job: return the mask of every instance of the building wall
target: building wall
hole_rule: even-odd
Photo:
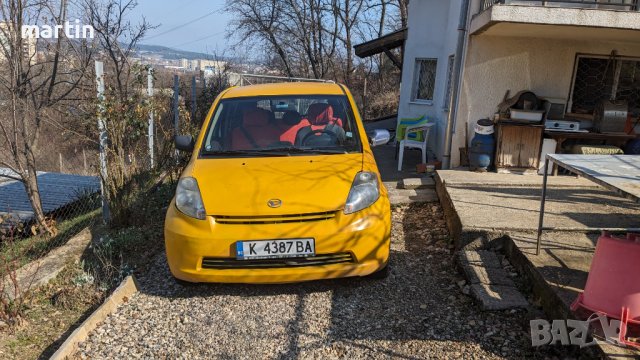
[[[447,79],[448,57],[455,54],[457,38],[457,30],[461,0],[444,1],[440,0],[421,0],[409,2],[408,33],[405,48],[399,108],[398,113],[399,118],[415,118],[426,114],[436,120],[436,126],[432,132],[429,147],[436,155],[438,159],[442,158],[445,128],[448,112],[444,107],[444,102]],[[417,58],[434,58],[438,59],[433,102],[429,104],[411,101],[413,89],[414,80],[417,75],[415,71],[415,62]]]
[[[37,61],[36,46],[37,39],[35,37],[35,31],[32,31],[32,37],[28,37],[22,41],[22,45],[23,49],[22,53],[25,59],[29,59],[31,65],[35,65]],[[0,29],[3,29],[0,32],[0,46],[6,46],[7,40],[5,37],[5,33],[9,33],[9,23],[5,22],[0,22]],[[5,51],[0,51],[0,61],[5,61]],[[21,31],[16,35],[21,37]],[[8,53],[9,51],[7,48],[6,50]]]
[[[479,119],[490,117],[496,112],[496,107],[503,99],[508,89],[512,95],[521,90],[531,90],[539,96],[568,99],[571,88],[576,54],[609,55],[614,48],[620,56],[631,56],[640,57],[640,44],[602,41],[583,41],[560,39],[518,38],[513,37],[480,35],[471,37],[468,46],[463,75],[463,80],[452,148],[452,166],[459,166],[459,148],[464,146],[464,128],[467,124],[469,131],[469,138],[473,138],[473,123]]]

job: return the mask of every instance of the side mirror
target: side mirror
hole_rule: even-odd
[[[389,131],[384,129],[376,129],[372,131],[367,133],[369,140],[370,145],[373,147],[379,146],[387,144],[390,140],[391,136]]]
[[[188,152],[192,152],[194,148],[195,144],[193,139],[192,136],[184,135],[177,135],[174,140],[175,142],[176,149],[182,151]]]

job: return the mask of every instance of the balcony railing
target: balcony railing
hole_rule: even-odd
[[[639,11],[639,4],[640,0],[600,0],[596,1],[592,0],[558,0],[536,1],[506,0],[481,0],[480,4],[481,6],[480,13],[496,4],[531,5],[537,5],[555,7],[580,8],[612,9],[614,10]]]

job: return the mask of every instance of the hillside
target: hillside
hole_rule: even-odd
[[[168,47],[156,45],[152,45],[138,44],[137,49],[138,55],[150,56],[154,55],[168,60],[187,59],[191,60],[202,59],[208,59],[212,57],[212,55],[203,53],[186,51],[174,49]]]

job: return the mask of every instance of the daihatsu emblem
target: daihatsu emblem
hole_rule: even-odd
[[[268,201],[268,206],[272,208],[278,208],[282,206],[282,201],[279,199],[272,199]]]

